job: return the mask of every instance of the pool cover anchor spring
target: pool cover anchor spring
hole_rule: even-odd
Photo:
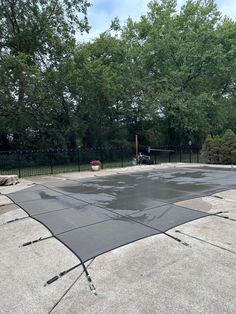
[[[94,285],[90,275],[89,274],[87,269],[83,262],[81,261],[80,263],[66,270],[61,272],[57,275],[49,279],[44,286],[44,287],[51,284],[59,279],[68,273],[80,266],[82,266],[86,276],[91,292],[95,295],[97,295],[96,289],[95,285]],[[19,247],[19,248],[28,246],[32,244],[35,244],[42,241],[52,238],[54,238],[54,236],[49,236],[45,238],[43,238],[41,237],[35,240],[24,243],[20,246]]]
[[[177,237],[175,237],[171,235],[167,234],[169,233],[163,232],[163,234],[167,236],[181,244],[188,247],[191,247],[190,244],[186,243],[188,242],[183,242],[182,240]]]
[[[22,247],[28,246],[35,243],[39,242],[43,240],[45,240],[49,238],[52,238],[54,236],[49,236],[51,237],[45,238],[40,237],[40,238],[35,240],[26,242],[19,246],[19,248]]]
[[[190,238],[194,239],[203,243],[205,243],[212,246],[217,248],[228,252],[232,254],[236,255],[236,252],[221,246],[210,242],[200,238],[199,237],[188,234],[179,230],[175,230],[176,233],[179,233]]]
[[[216,215],[217,217],[225,219],[236,222],[236,219],[231,218],[228,216],[222,216]]]
[[[44,285],[44,287],[51,284],[56,281],[62,277],[80,266],[84,267],[83,268],[83,272],[85,273],[88,284],[91,291],[96,297],[97,295],[97,293],[96,288],[88,271],[84,263],[81,260],[81,262],[70,268],[66,270],[61,272],[57,275],[49,279]]]
[[[29,216],[25,216],[27,217],[23,217],[10,220],[7,221],[0,225],[12,224],[10,223],[12,223],[20,221],[31,217]]]

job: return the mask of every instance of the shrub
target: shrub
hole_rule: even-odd
[[[235,164],[236,162],[236,136],[234,132],[232,130],[228,129],[223,136],[221,142],[221,160],[223,164]]]
[[[213,137],[209,134],[206,138],[204,144],[203,143],[202,153],[202,157],[208,161],[209,163],[213,163],[213,151],[212,153],[213,145]]]
[[[208,135],[203,145],[202,154],[202,155],[209,163],[213,163],[220,164],[218,163],[227,164],[235,164],[236,162],[236,137],[235,133],[231,130],[227,130],[221,138],[219,135],[213,137],[210,135]]]

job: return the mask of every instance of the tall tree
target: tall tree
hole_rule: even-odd
[[[44,141],[44,145],[62,145],[66,143],[67,134],[61,134],[60,129],[66,131],[70,117],[74,104],[67,92],[66,80],[61,80],[62,76],[61,71],[70,58],[75,45],[74,35],[78,31],[82,32],[88,29],[86,10],[89,5],[86,0],[61,1],[57,0],[48,1],[42,0],[25,1],[21,0],[1,0],[0,23],[0,94],[0,131],[3,137],[12,134],[15,147],[23,148],[33,144],[37,140]],[[27,142],[31,138],[31,143]]]
[[[154,145],[167,144],[183,144],[189,141],[201,143],[207,134],[222,134],[228,127],[235,131],[236,107],[236,22],[222,17],[213,0],[189,0],[179,11],[174,0],[150,1],[148,13],[135,22],[130,18],[122,29],[117,18],[112,23],[112,27],[93,41],[83,44],[77,44],[75,40],[75,32],[88,30],[86,11],[88,4],[86,0],[62,1],[54,1],[36,0],[32,1],[10,0],[1,2],[0,23],[0,142],[5,148],[62,147],[74,148],[78,145],[90,146],[111,144],[124,145],[133,139],[133,135],[138,133],[141,141],[146,144],[151,141]]]
[[[79,45],[75,52],[74,62],[75,76],[77,84],[73,90],[73,94],[78,96],[80,104],[77,114],[78,118],[83,120],[85,125],[84,134],[82,141],[84,145],[91,146],[105,146],[109,144],[118,145],[127,145],[128,135],[126,129],[126,124],[124,120],[125,115],[123,103],[126,96],[125,83],[126,65],[125,67],[126,52],[120,39],[115,35],[111,35],[111,28],[103,33],[95,40],[86,44]],[[117,28],[117,24],[113,23],[113,27]]]
[[[218,132],[222,130],[223,125],[220,121],[225,118],[222,109],[225,98],[229,98],[229,89],[234,89],[233,71],[235,56],[235,39],[234,35],[236,23],[222,19],[214,1],[187,1],[178,13],[176,6],[176,1],[170,0],[150,1],[148,15],[143,17],[139,22],[128,21],[124,33],[130,42],[129,46],[133,48],[133,55],[129,58],[133,63],[137,55],[136,70],[141,67],[139,79],[143,84],[141,90],[145,88],[142,99],[138,99],[138,107],[142,104],[149,113],[145,112],[146,117],[151,116],[158,122],[161,132],[166,134],[165,141],[174,144],[182,144],[190,139],[200,143],[207,133],[213,131]],[[225,37],[225,43],[221,42]]]

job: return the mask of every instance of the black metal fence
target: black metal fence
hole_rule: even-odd
[[[110,148],[81,149],[75,150],[56,150],[34,151],[10,151],[0,152],[0,174],[18,174],[19,177],[25,177],[39,175],[56,174],[66,172],[90,170],[90,160],[100,160],[102,169],[118,167],[123,167],[134,164],[135,152],[134,147],[127,148]],[[170,146],[157,148],[149,150],[147,146],[144,147],[140,146],[140,152],[143,154],[148,154],[153,164],[164,162],[204,162],[201,157],[200,152],[200,147],[177,147]]]
[[[29,151],[10,151],[0,152],[0,174],[18,174],[19,177],[24,177],[38,175],[53,174],[66,172],[90,170],[90,161],[95,160],[101,160],[101,169],[127,166],[132,158],[132,150],[119,148],[120,149],[108,148],[97,148],[95,149],[62,150]]]
[[[181,146],[177,146],[167,145],[169,146],[164,146],[156,148],[148,147],[143,147],[142,149],[146,154],[150,156],[151,160],[156,164],[156,163],[165,162],[175,162],[196,163],[200,163],[198,162],[204,163],[209,161],[201,154],[201,150],[202,146],[201,145]]]

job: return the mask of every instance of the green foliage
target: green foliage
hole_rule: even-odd
[[[61,1],[54,0],[50,1],[39,0],[33,1],[11,1],[1,1],[0,22],[0,40],[1,44],[0,57],[0,128],[2,143],[6,142],[7,136],[11,135],[13,139],[11,143],[12,148],[26,148],[65,147],[73,144],[76,132],[80,132],[74,117],[75,101],[67,90],[70,83],[68,72],[72,55],[75,48],[74,32],[88,30],[86,11],[88,4],[86,0]]]
[[[228,128],[222,137],[221,154],[222,163],[227,164],[235,164],[236,162],[236,136],[234,132]]]
[[[220,136],[219,135],[215,135],[217,136],[214,136],[212,146],[212,162],[217,164],[222,162],[223,153],[222,148],[222,140]]]
[[[215,134],[222,134],[229,127],[236,132],[236,92],[236,22],[222,17],[213,0],[187,1],[179,11],[174,0],[150,1],[148,8],[148,13],[135,22],[130,18],[122,28],[117,17],[113,20],[110,28],[93,41],[83,44],[76,43],[75,33],[89,30],[86,11],[89,5],[86,0],[60,1],[53,0],[19,1],[1,1],[0,22],[0,149],[49,148],[75,148],[79,144],[86,147],[111,145],[126,146],[134,139],[134,134],[139,134],[140,141],[144,144],[152,144],[156,146],[164,144],[187,144],[190,138],[194,143],[202,143],[208,133],[213,135],[205,142],[207,158],[211,163],[230,162],[230,158],[226,159],[218,152],[222,141]]]
[[[209,163],[213,163],[213,141],[214,143],[213,137],[209,134],[208,134],[204,142],[202,150],[202,157],[208,161]]]
[[[175,1],[152,1],[149,6],[149,13],[138,22],[129,20],[123,32],[123,38],[128,47],[128,59],[131,65],[129,67],[134,78],[130,86],[135,87],[138,95],[135,99],[137,111],[143,113],[137,125],[142,132],[148,118],[159,124],[159,130],[166,135],[165,141],[174,144],[187,143],[190,137],[196,142],[201,142],[208,132],[212,131],[214,126],[216,132],[222,131],[224,121],[220,122],[222,118],[221,104],[225,95],[221,94],[223,81],[219,80],[224,65],[227,69],[232,60],[225,60],[222,49],[223,29],[226,33],[226,39],[229,35],[227,26],[228,20],[222,21],[214,1],[187,1],[178,14]],[[233,40],[226,50],[235,56],[235,50],[231,51]],[[230,33],[236,28],[230,23]],[[232,79],[232,70],[228,70],[230,74]]]
[[[206,158],[209,163],[222,164],[235,164],[236,162],[236,136],[234,132],[232,130],[228,129],[221,137],[217,135],[213,137],[210,135],[207,136],[205,141],[203,145],[202,154],[204,158]]]

